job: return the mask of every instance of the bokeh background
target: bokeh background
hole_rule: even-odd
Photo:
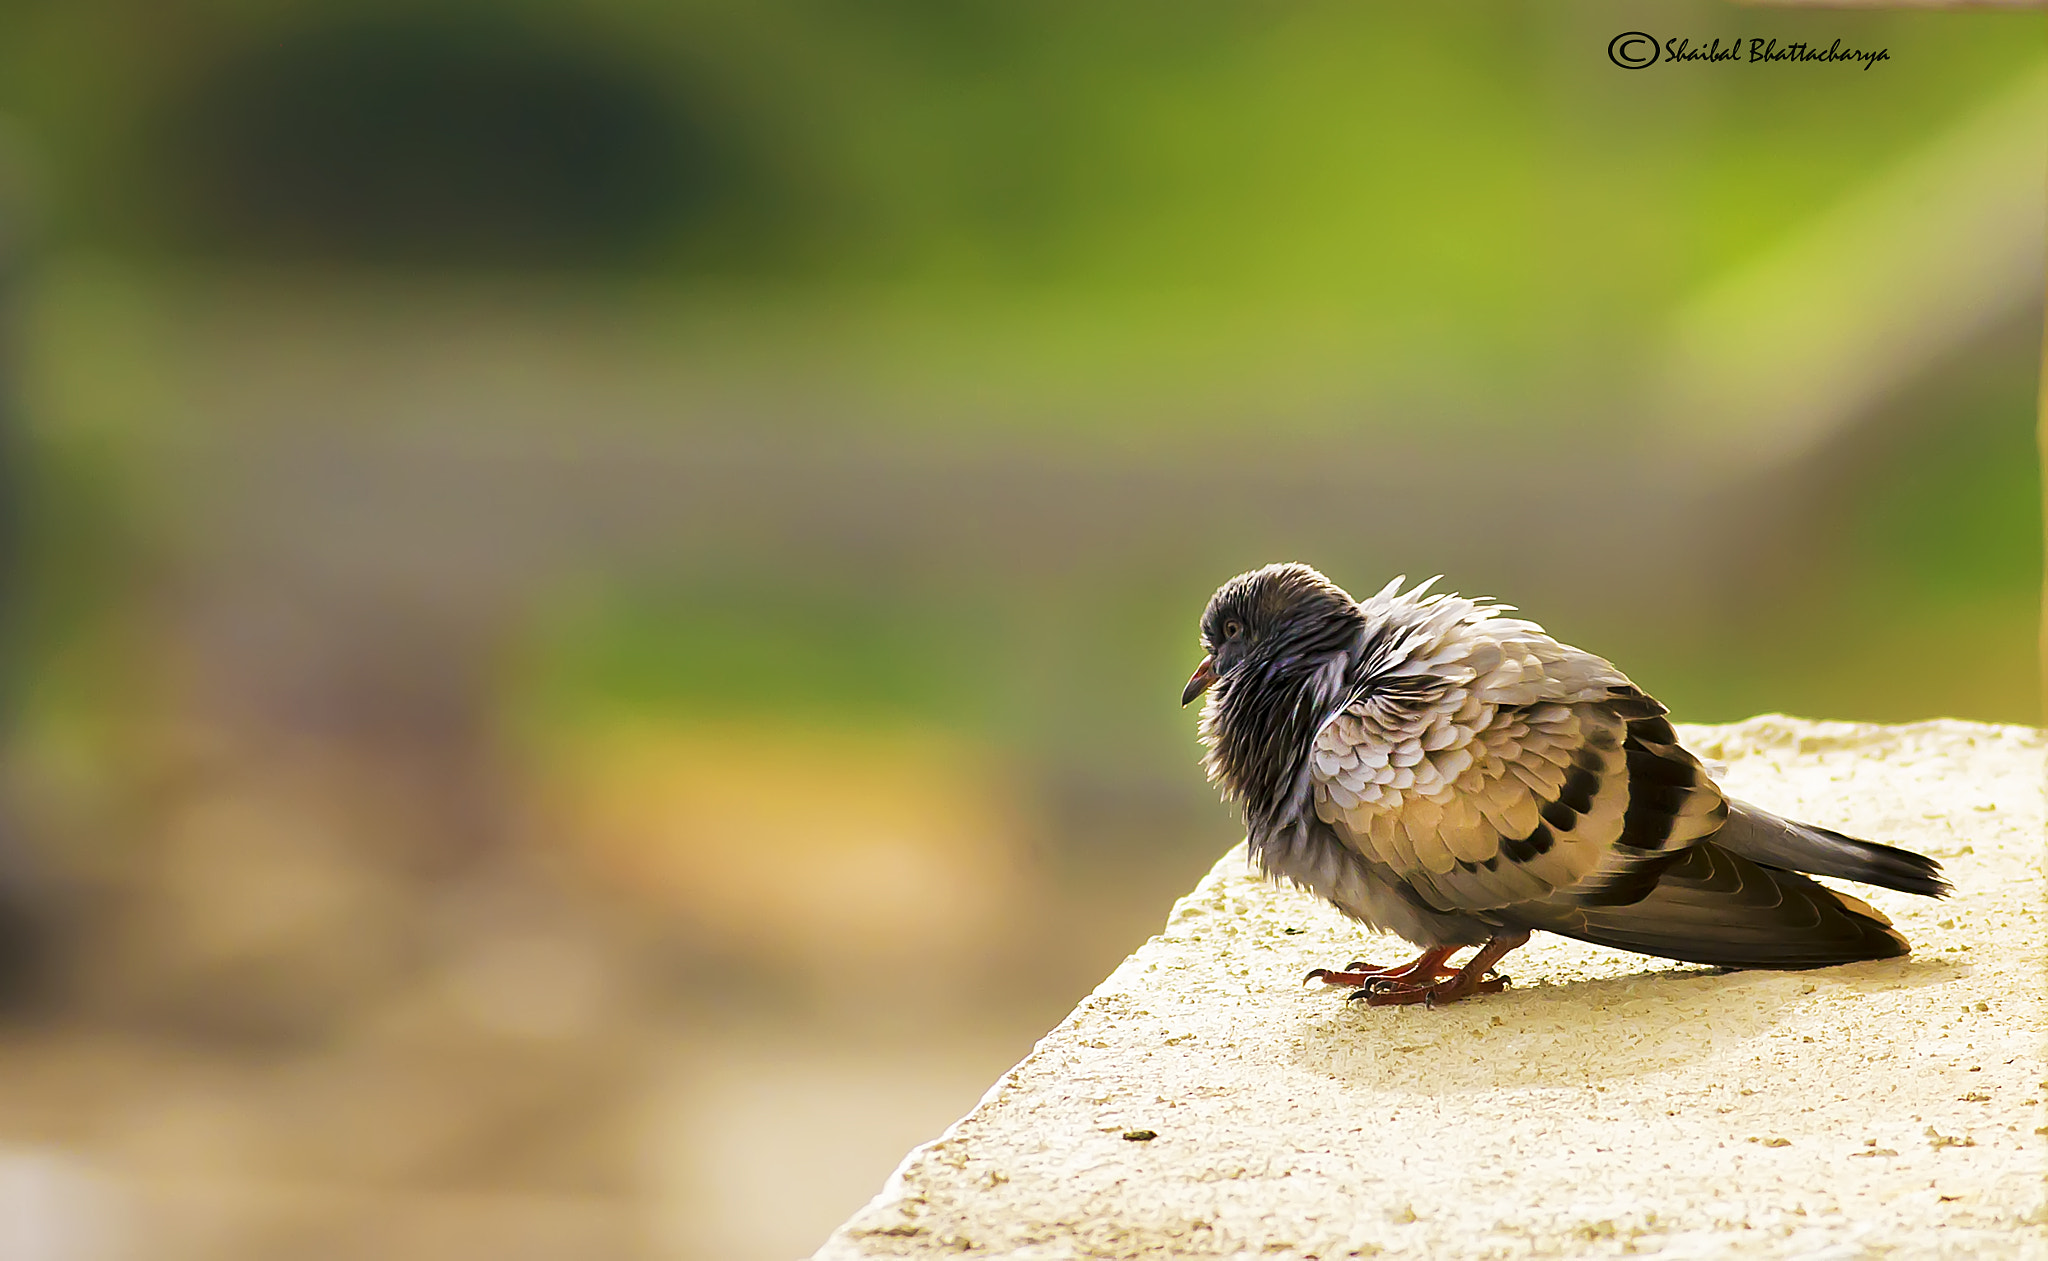
[[[0,6],[0,616],[6,645],[0,851],[0,1253],[12,1258],[785,1258],[806,1253],[1132,948],[1238,833],[1198,774],[1192,717],[1177,707],[1202,602],[1225,576],[1270,559],[1308,559],[1359,593],[1399,572],[1510,600],[1562,636],[1616,659],[1687,721],[1778,711],[1838,719],[2039,721],[2040,480],[2032,427],[2041,333],[2048,52],[2042,13],[1783,11],[1686,3],[1256,4],[731,0],[18,0]],[[1879,66],[1613,65],[1606,45],[1622,30],[1886,47]]]

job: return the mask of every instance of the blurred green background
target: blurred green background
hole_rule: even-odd
[[[1242,568],[1301,558],[1360,593],[1401,572],[1509,600],[1562,637],[1613,658],[1688,722],[1779,711],[1834,719],[2040,722],[2038,389],[2048,72],[2041,13],[1776,11],[1698,3],[1242,4],[427,2],[28,0],[0,6],[8,790],[0,895],[18,1025],[0,1048],[0,1184],[36,1178],[30,1224],[108,1256],[771,1257],[808,1251],[1134,946],[1237,833],[1197,770],[1192,717],[1176,707],[1207,593]],[[1607,41],[1622,31],[1888,48],[1878,66],[1613,65]]]

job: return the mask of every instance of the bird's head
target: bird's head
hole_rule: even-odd
[[[1359,621],[1357,606],[1348,594],[1310,566],[1297,563],[1272,564],[1231,578],[1212,596],[1200,622],[1200,635],[1206,655],[1183,691],[1182,705],[1189,704],[1216,684],[1237,677],[1249,663],[1271,667],[1303,662],[1346,644]]]
[[[1317,727],[1340,696],[1347,654],[1363,634],[1364,616],[1348,594],[1306,564],[1275,564],[1231,578],[1212,597],[1200,623],[1205,657],[1184,690],[1183,705],[1209,692],[1200,727],[1209,775],[1229,797],[1243,803],[1255,836],[1303,816],[1306,779],[1302,772]]]

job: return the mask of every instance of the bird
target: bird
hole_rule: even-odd
[[[1809,878],[1816,874],[1937,898],[1952,891],[1938,863],[1923,855],[1788,819],[1725,795],[1701,760],[1682,746],[1662,706],[1607,660],[1559,641],[1495,600],[1431,593],[1436,577],[1403,592],[1403,576],[1361,601],[1306,564],[1282,562],[1231,577],[1210,599],[1199,624],[1204,656],[1182,693],[1182,708],[1206,695],[1198,724],[1208,778],[1243,812],[1250,859],[1267,874],[1318,895],[1369,929],[1397,934],[1422,951],[1407,964],[1312,970],[1307,979],[1347,987],[1371,1005],[1442,1004],[1506,988],[1498,963],[1540,931],[1659,957],[1732,969],[1804,969],[1907,955],[1911,944],[1878,909]],[[1466,946],[1478,949],[1461,967],[1448,961]]]

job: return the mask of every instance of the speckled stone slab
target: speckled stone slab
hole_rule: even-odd
[[[816,1254],[823,1261],[924,1256],[1345,1258],[1370,1256],[2047,1257],[2042,862],[2048,736],[2031,729],[1945,721],[1892,728],[1764,717],[1729,726],[1682,728],[1690,748],[1722,764],[1730,793],[1788,815],[1938,856],[1958,888],[1945,903],[1859,888],[1916,943],[1912,957],[1802,973],[1719,973],[1542,936],[1507,961],[1513,988],[1438,1010],[1363,1007],[1300,979],[1313,966],[1404,957],[1402,942],[1369,937],[1314,899],[1255,878],[1235,849],[1173,911],[1164,931],[1132,956],[941,1138],[912,1152],[881,1193]]]

